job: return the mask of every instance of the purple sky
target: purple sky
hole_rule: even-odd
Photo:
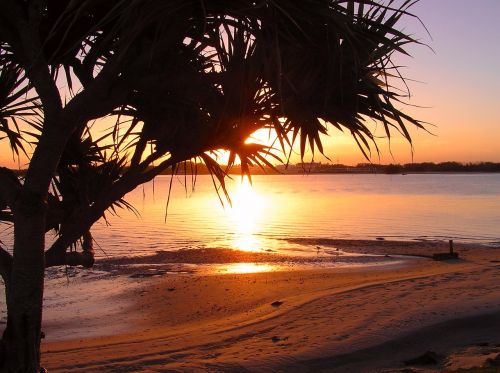
[[[426,109],[408,109],[414,116],[438,126],[430,129],[437,136],[432,136],[420,131],[411,131],[414,139],[414,162],[455,160],[460,161],[500,161],[500,0],[422,0],[412,8],[412,12],[419,16],[431,34],[432,39],[417,21],[406,20],[402,27],[430,46],[434,51],[422,46],[412,46],[409,51],[414,58],[398,58],[397,62],[408,67],[402,71],[408,77],[419,81],[410,84],[412,96],[410,103],[427,107]],[[344,163],[355,163],[365,161],[354,148],[354,142],[348,138],[332,132],[332,139],[327,140],[329,157]],[[392,162],[401,163],[411,161],[411,152],[409,146],[401,140],[395,139],[391,144],[394,160],[389,154],[388,147],[385,140],[380,141],[383,163]],[[379,161],[374,157],[373,162]]]

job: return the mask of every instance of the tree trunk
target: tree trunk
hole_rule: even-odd
[[[22,193],[16,205],[14,232],[14,251],[12,272],[7,301],[8,315],[7,327],[3,336],[6,352],[4,365],[2,371],[7,372],[38,373],[40,369],[40,349],[44,275],[44,242],[46,207],[45,198],[34,194]]]

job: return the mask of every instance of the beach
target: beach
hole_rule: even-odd
[[[498,150],[500,110],[498,104],[500,52],[498,47],[500,0],[468,1],[447,0],[169,1],[0,1],[0,373],[227,372],[445,373],[500,373],[500,154]]]
[[[46,337],[42,345],[42,364],[52,372],[135,372],[193,371],[266,372],[280,371],[315,372],[320,371],[343,372],[435,372],[480,367],[496,372],[500,347],[500,249],[471,244],[455,245],[460,260],[434,261],[428,256],[447,249],[447,243],[344,240],[324,240],[300,241],[318,248],[316,262],[313,256],[296,261],[268,253],[223,252],[215,260],[212,252],[182,252],[159,255],[161,259],[121,260],[98,263],[94,275],[71,274],[67,280],[56,277],[55,286],[47,289],[43,329]],[[373,260],[367,259],[372,254],[378,255]]]

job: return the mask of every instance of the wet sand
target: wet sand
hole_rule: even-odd
[[[188,256],[202,253],[178,253],[179,261],[162,257],[160,263],[145,259],[135,267],[126,262],[102,261],[93,276],[74,275],[67,286],[60,284],[47,292],[47,305],[43,327],[47,337],[43,344],[43,364],[51,372],[112,372],[129,371],[152,372],[177,371],[301,371],[364,372],[402,371],[412,372],[449,370],[494,364],[500,348],[500,249],[456,244],[461,260],[438,262],[424,257],[447,248],[443,243],[396,243],[388,241],[307,241],[326,253],[323,262],[313,263],[311,258],[300,260],[260,258],[253,257],[252,261],[276,270],[253,273],[232,273],[227,269],[238,265],[243,272],[245,265],[232,263],[249,261],[245,253],[237,253],[233,259],[219,259],[211,265],[221,264],[218,270],[199,270],[199,266],[178,265],[190,261]],[[333,253],[338,249],[362,254],[373,253],[383,255],[376,260],[361,260],[365,265],[345,265]],[[436,361],[433,365],[403,364],[431,350]],[[394,257],[402,254],[420,255],[416,257]],[[229,251],[221,257],[233,255]]]

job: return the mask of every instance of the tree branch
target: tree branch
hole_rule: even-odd
[[[137,166],[139,165],[141,159],[145,149],[147,145],[147,141],[145,137],[141,136],[139,139],[134,152],[130,163],[130,167],[133,169]]]
[[[19,192],[21,188],[21,184],[16,176],[13,171],[4,167],[0,167],[0,211],[7,207],[14,208],[15,201]]]
[[[78,266],[82,266],[85,268],[91,268],[95,262],[94,255],[95,253],[93,245],[93,238],[89,230],[82,235],[82,252],[74,251],[65,252],[61,255],[53,256],[55,255],[46,255],[46,268],[59,265]]]
[[[5,284],[6,288],[9,286],[11,275],[13,260],[11,254],[6,251],[1,245],[0,248],[0,275],[2,278]]]
[[[40,97],[44,110],[44,116],[51,118],[56,116],[62,108],[62,101],[57,87],[51,76],[47,62],[44,57],[38,28],[40,21],[41,8],[37,7],[38,3],[31,6],[28,16],[23,10],[19,1],[5,0],[0,3],[0,14],[4,14],[0,22],[7,24],[7,27],[2,27],[2,31],[5,29],[11,29],[7,32],[2,32],[6,37],[7,41],[12,48],[16,57],[24,67],[28,78]],[[15,23],[10,21],[15,19]]]
[[[108,190],[102,192],[100,199],[90,206],[79,211],[76,215],[71,217],[70,220],[78,223],[71,223],[66,225],[61,229],[60,236],[45,253],[45,257],[46,267],[62,265],[83,265],[90,255],[84,251],[80,252],[66,252],[66,250],[87,232],[89,232],[91,226],[102,217],[103,213],[115,202],[134,189],[139,185],[151,180],[167,168],[171,167],[181,161],[180,159],[169,158],[156,167],[141,174],[133,173],[127,173]],[[191,155],[188,159],[192,158]]]

